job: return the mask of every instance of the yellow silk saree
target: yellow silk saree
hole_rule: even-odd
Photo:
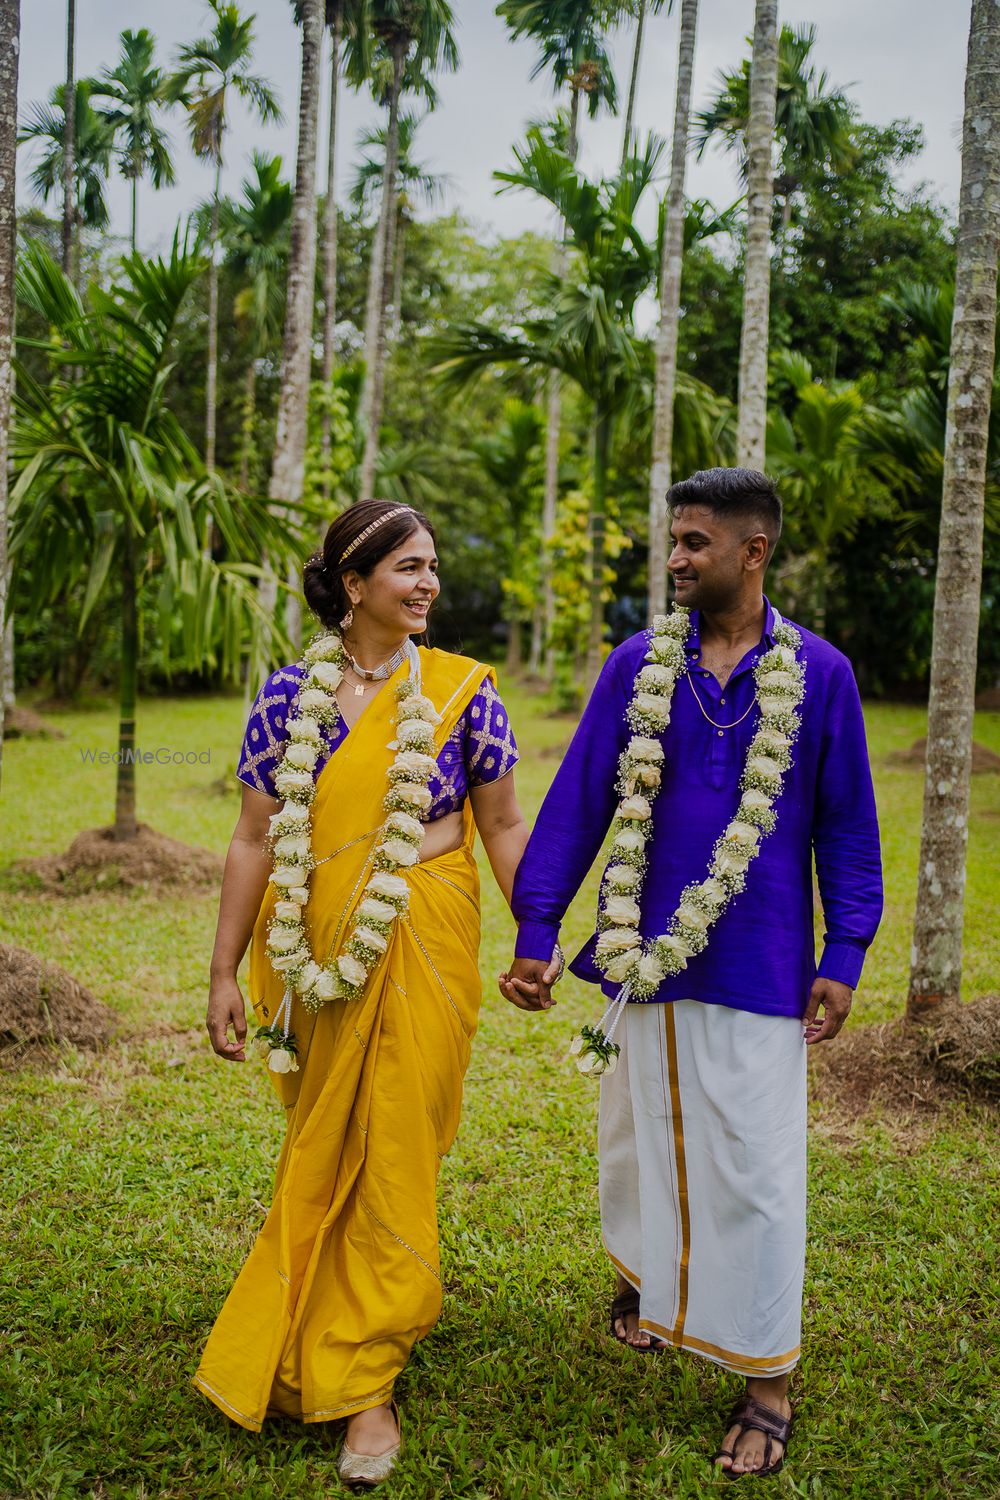
[[[432,1328],[442,1308],[435,1195],[439,1165],[458,1131],[464,1077],[479,1011],[479,882],[473,851],[475,827],[467,798],[462,847],[404,872],[411,891],[408,912],[395,923],[387,952],[358,1000],[326,1003],[315,1016],[293,1002],[292,1027],[299,1046],[297,1074],[271,1075],[286,1108],[287,1128],[269,1214],[210,1336],[193,1383],[232,1420],[255,1432],[269,1413],[315,1422],[344,1417],[386,1401],[414,1343]],[[405,662],[343,740],[318,776],[313,810],[313,848],[316,859],[306,911],[313,952],[323,962],[340,951],[372,867],[371,854],[382,820],[395,705],[393,686],[409,670]],[[435,734],[439,751],[490,670],[468,658],[421,648],[422,689],[443,716]],[[269,884],[256,922],[250,954],[249,995],[259,1024],[275,1019],[285,990],[263,949],[277,892]]]

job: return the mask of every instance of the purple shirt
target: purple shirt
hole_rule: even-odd
[[[881,916],[882,888],[878,825],[860,701],[850,664],[834,647],[800,626],[805,683],[801,728],[775,809],[778,823],[749,866],[746,889],[734,897],[710,931],[708,947],[662,984],[654,1000],[694,999],[762,1014],[802,1016],[815,974],[812,861],[814,853],[827,930],[819,974],[855,988]],[[735,812],[741,797],[738,784],[758,718],[752,669],[758,657],[773,644],[774,613],[768,602],[762,641],[746,654],[724,687],[700,664],[699,615],[693,611],[687,673],[676,681],[669,726],[660,737],[666,751],[661,785],[655,797],[639,931],[648,939],[665,930],[686,884],[706,879],[713,846]],[[604,842],[619,802],[615,786],[619,756],[631,735],[624,714],[648,648],[649,633],[643,631],[611,652],[542,807],[514,882],[512,908],[519,925],[516,955],[536,959],[549,958],[562,918]],[[614,995],[620,987],[603,979],[593,960],[596,933],[570,965],[573,973]],[[709,723],[734,724],[750,708],[739,727],[720,731]]]
[[[498,780],[513,768],[519,757],[506,709],[491,681],[487,678],[471,700],[437,757],[439,771],[428,783],[433,802],[421,821],[431,822],[462,807],[469,788]],[[251,710],[237,772],[238,780],[280,801],[272,779],[288,738],[287,725],[305,674],[300,662],[278,669],[264,683]],[[315,779],[350,731],[341,717],[332,728],[322,727],[323,744],[313,774]]]

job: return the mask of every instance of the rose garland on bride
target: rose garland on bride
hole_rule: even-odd
[[[741,799],[733,818],[714,845],[706,879],[686,886],[664,933],[644,941],[639,933],[641,892],[647,867],[646,847],[651,834],[652,804],[661,781],[664,752],[660,737],[669,723],[673,691],[687,667],[685,650],[691,627],[689,610],[676,604],[668,616],[655,616],[644,665],[637,676],[626,719],[634,732],[619,760],[617,785],[621,798],[616,815],[611,853],[602,881],[595,962],[604,977],[623,986],[598,1025],[584,1027],[570,1047],[579,1071],[593,1077],[614,1069],[621,1048],[612,1038],[627,1001],[650,1001],[666,978],[684,971],[689,960],[707,947],[710,929],[726,909],[732,897],[745,888],[748,868],[776,823],[774,805],[782,790],[783,776],[792,766],[791,749],[800,728],[805,673],[796,653],[801,645],[800,633],[776,614],[773,646],[760,656],[753,670],[759,719],[740,780]]]
[[[271,817],[268,841],[274,865],[269,879],[279,892],[265,947],[272,967],[285,983],[285,994],[275,1022],[257,1030],[252,1043],[274,1072],[297,1071],[297,1045],[290,1029],[292,993],[313,1013],[334,999],[358,999],[388,947],[396,920],[407,911],[410,888],[400,872],[417,863],[426,828],[420,817],[432,803],[428,783],[436,770],[434,726],[441,721],[432,701],[420,692],[419,656],[411,641],[406,644],[411,676],[396,685],[395,737],[388,747],[396,753],[387,775],[388,786],[383,805],[387,816],[375,836],[371,871],[344,947],[334,960],[320,964],[312,950],[304,918],[315,861],[312,846],[311,806],[315,795],[314,769],[320,753],[323,727],[334,728],[341,714],[336,696],[348,659],[340,633],[332,630],[312,640],[303,657],[304,681],[287,724],[288,741],[273,783],[285,800],[282,809]]]

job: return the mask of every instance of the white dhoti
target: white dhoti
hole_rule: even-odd
[[[602,1077],[599,1132],[600,1200],[603,1237],[612,1262],[640,1294],[640,1327],[675,1346],[694,1352],[746,1377],[779,1375],[791,1369],[799,1357],[805,1242],[806,1176],[806,1051],[800,1019],[759,1015],[693,1000],[662,1004],[628,1004],[617,1035],[623,1047],[616,1072]]]

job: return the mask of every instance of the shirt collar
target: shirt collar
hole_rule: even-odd
[[[691,611],[691,627],[686,649],[689,661],[695,661],[700,655],[700,612],[697,608]],[[774,646],[775,612],[768,598],[764,596],[765,611],[766,611],[761,643],[769,649]]]

